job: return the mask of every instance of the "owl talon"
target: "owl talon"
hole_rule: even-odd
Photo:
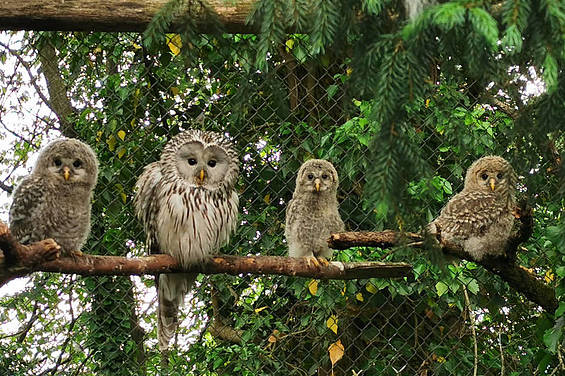
[[[306,256],[304,257],[306,261],[306,262],[309,267],[313,264],[316,268],[320,268],[320,264],[317,258],[313,256]]]
[[[330,263],[326,258],[322,256],[318,256],[317,259],[318,263],[326,267],[327,267],[331,264]]]

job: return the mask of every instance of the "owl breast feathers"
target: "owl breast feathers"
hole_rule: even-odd
[[[87,238],[90,230],[91,198],[93,189],[96,183],[98,171],[98,161],[92,149],[81,141],[74,139],[58,139],[45,146],[39,155],[31,174],[23,179],[13,193],[13,199],[10,209],[10,230],[21,243],[29,243],[52,237],[60,246],[63,254],[68,254],[80,250]]]
[[[286,217],[285,236],[288,244],[290,257],[321,257],[330,258],[333,252],[328,246],[327,241],[331,233],[344,231],[344,224],[338,211],[337,190],[339,181],[337,172],[330,162],[318,159],[313,159],[304,163],[299,170],[296,182],[296,187],[292,198],[287,205]]]
[[[145,167],[137,182],[134,203],[136,215],[144,227],[148,246],[151,252],[163,252],[171,255],[184,267],[200,263],[218,251],[229,239],[237,224],[238,204],[238,196],[235,187],[238,178],[239,168],[237,153],[229,139],[217,133],[194,130],[188,130],[176,136],[167,143],[161,155],[160,160]],[[183,302],[184,297],[193,286],[197,273],[182,273],[180,274],[161,274],[158,278],[158,328],[159,346],[161,350],[166,350],[178,326],[178,311]]]
[[[503,158],[496,156],[488,156],[475,161],[468,169],[466,175],[464,189],[449,201],[435,220],[429,224],[428,228],[431,233],[440,232],[443,239],[459,244],[475,259],[481,261],[486,255],[495,256],[504,255],[505,245],[510,236],[514,220],[513,212],[515,205],[515,188],[517,177],[511,165]]]

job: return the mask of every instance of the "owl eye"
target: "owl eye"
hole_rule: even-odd
[[[216,160],[212,160],[214,159],[210,160],[209,160],[207,164],[208,164],[208,166],[213,168],[214,167],[215,167],[217,163]]]
[[[73,166],[76,168],[80,168],[82,164],[81,160],[78,159],[73,162]]]
[[[483,173],[481,176],[481,177],[483,180],[487,180],[488,176],[486,173]]]
[[[189,158],[188,161],[189,165],[191,165],[192,166],[197,164],[197,163],[196,159],[192,158]]]
[[[328,179],[328,175],[327,174],[323,174],[322,177],[324,179]]]
[[[498,179],[502,179],[503,178],[503,174],[502,173],[498,173],[497,176]]]
[[[60,167],[62,165],[62,161],[58,158],[56,158],[55,160],[54,158],[54,163],[56,167]]]
[[[307,177],[310,181],[311,180],[313,179],[313,174],[308,174]]]

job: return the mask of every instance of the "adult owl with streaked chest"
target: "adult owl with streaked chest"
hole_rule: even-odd
[[[66,256],[79,253],[87,238],[90,230],[91,205],[92,193],[97,180],[98,168],[98,162],[95,154],[88,145],[76,139],[63,138],[54,141],[45,146],[40,153],[31,174],[23,179],[14,191],[10,212],[9,226],[12,233],[21,243],[27,244],[49,238],[53,239],[61,248],[61,253]]]
[[[440,232],[442,239],[458,244],[476,260],[480,261],[486,256],[503,256],[507,240],[510,236],[514,221],[515,193],[517,178],[513,168],[504,158],[497,156],[486,156],[475,161],[467,171],[463,190],[448,201],[437,218],[428,225],[428,230],[433,234]]]
[[[184,267],[204,262],[228,242],[230,235],[236,229],[238,210],[238,195],[235,188],[239,172],[238,155],[231,141],[226,137],[214,132],[190,129],[177,135],[168,142],[161,153],[160,160],[147,165],[138,179],[134,201],[136,215],[144,227],[148,246],[152,253],[164,252],[171,255]],[[180,274],[162,274],[157,278],[158,300],[158,336],[160,350],[166,350],[178,326],[178,311],[196,278],[197,273],[182,273]]]
[[[302,164],[297,175],[295,190],[286,210],[286,218],[285,235],[288,245],[288,256],[293,257],[315,257],[323,260],[331,257],[333,252],[328,246],[329,234],[344,231],[344,224],[338,211],[337,190],[339,182],[337,171],[329,161],[318,159],[312,159]]]

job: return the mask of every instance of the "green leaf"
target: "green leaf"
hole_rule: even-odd
[[[548,329],[543,336],[543,340],[545,344],[552,353],[555,353],[560,340],[562,335],[562,331],[561,328],[557,328],[553,327],[553,328]]]
[[[446,293],[449,289],[448,285],[441,281],[440,281],[435,284],[436,291],[437,293],[440,297]]]

